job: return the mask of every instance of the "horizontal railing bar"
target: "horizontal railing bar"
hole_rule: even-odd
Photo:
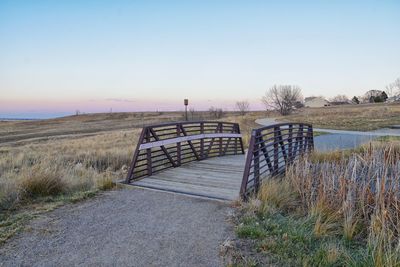
[[[230,137],[231,134],[235,134],[239,135],[239,133],[233,133],[229,131],[225,132],[217,132],[219,133],[214,132],[204,133],[200,133],[200,132],[195,135],[189,135],[185,136],[183,135],[177,136],[176,133],[172,134],[160,135],[158,135],[159,141],[167,140],[176,138],[194,136],[200,135],[204,135],[206,136],[199,139],[204,139],[217,138],[215,137],[206,137],[208,136],[212,136],[216,134],[219,134],[226,135],[226,137],[221,137],[224,138],[233,138],[235,137]],[[154,138],[150,138],[152,139],[148,142],[143,142],[146,143],[154,142],[157,140]],[[162,138],[166,136],[168,136],[168,138]],[[238,137],[237,137],[235,138],[240,138]],[[218,138],[220,138],[219,136]],[[179,142],[178,140],[177,142]]]
[[[272,137],[277,136],[281,136],[290,135],[290,132],[288,131],[282,131],[278,130],[276,131],[267,133],[263,133],[256,136],[259,137],[263,137],[268,136]],[[302,131],[298,129],[294,129],[292,132],[293,137],[297,136],[300,132],[302,134],[299,136],[305,136],[307,135],[309,130],[305,128]],[[274,134],[277,133],[281,133],[277,135]]]
[[[268,172],[269,172],[269,174],[273,175],[278,174],[282,172],[282,170],[284,170],[287,168],[284,166],[279,166],[281,167],[277,167],[279,168],[271,172],[270,172],[268,168],[263,170],[263,171],[259,173],[259,177],[260,177],[264,174]],[[251,175],[255,173],[253,172],[248,173]],[[284,167],[283,169],[281,168]]]
[[[285,158],[284,157],[280,157],[279,159],[278,157],[278,164],[285,162],[286,162]],[[261,166],[260,164],[259,170],[260,169],[268,166],[268,163],[265,163],[265,164]],[[272,166],[273,168],[274,166],[274,159],[271,158],[270,163]],[[254,166],[254,164],[253,164],[249,167],[253,168]],[[263,162],[266,162],[264,159]]]
[[[198,139],[211,138],[218,138],[222,137],[231,138],[237,138],[241,137],[241,134],[237,134],[233,133],[234,134],[224,133],[216,133],[212,134],[201,134],[197,135],[180,137],[169,139],[158,141],[157,141],[146,143],[141,144],[139,147],[140,150],[150,148],[162,146],[164,146],[168,144],[173,144],[173,143],[189,141]]]
[[[283,158],[279,158],[278,161],[278,165],[279,165],[286,162],[287,161]],[[259,169],[262,170],[260,169],[268,168],[268,163],[264,163],[266,164],[260,165]],[[271,161],[272,169],[274,169],[275,162],[273,160]],[[251,166],[254,167],[254,166],[255,165]]]
[[[265,148],[270,147],[275,145],[279,145],[280,148],[281,146],[282,141],[284,144],[284,146],[289,146],[289,143],[284,141],[289,141],[290,138],[286,138],[286,139],[279,140],[265,144]],[[294,138],[292,138],[292,147],[293,147],[297,144],[295,143],[299,143],[298,145],[299,147],[301,142],[302,142],[304,147],[304,144],[308,142],[305,141],[309,141],[310,139],[302,137],[303,138],[298,139]],[[260,148],[255,149],[254,152],[257,152],[261,150],[262,148],[258,147]],[[263,143],[265,142],[261,142],[259,144]]]
[[[217,124],[228,125],[238,125],[237,123],[227,122],[209,121],[184,121],[180,122],[170,122],[162,123],[145,127],[146,128],[155,128],[167,126],[178,125],[198,124],[202,124],[200,123],[207,124],[214,124],[219,125]]]
[[[276,157],[276,156],[280,157],[282,155],[283,157],[283,155],[282,151],[279,150],[276,154],[274,147],[267,146],[269,147],[267,148],[272,148],[268,150],[267,149],[265,154],[268,154],[268,159],[269,157],[272,161],[272,157]],[[264,159],[265,157],[263,150],[262,152],[261,150],[258,156],[254,156],[253,154],[253,160],[256,159]]]
[[[311,127],[310,128],[313,126],[310,124],[304,123],[298,124],[300,123],[279,123],[277,124],[271,125],[260,128],[253,130],[254,131],[257,133],[259,133],[266,130],[271,129],[276,127],[287,126],[289,127],[290,125],[295,126]]]
[[[175,147],[168,147],[167,149],[169,154],[174,157],[177,153],[177,148]],[[181,149],[181,155],[183,155],[183,152],[190,151],[193,155],[192,149],[189,145],[185,145],[185,147],[182,146]],[[160,157],[166,157],[162,150],[158,150],[159,154],[154,155],[154,153],[153,153],[151,158],[154,159]],[[219,144],[217,143],[215,143],[211,149],[219,149]],[[230,148],[238,148],[233,143],[228,146],[228,150]],[[192,147],[196,149],[197,150],[201,149],[199,144],[195,146]],[[146,161],[147,159],[148,158],[144,158],[142,159],[138,159],[138,161]]]
[[[287,129],[283,130],[279,130],[271,132],[266,133],[262,133],[256,136],[259,137],[264,137],[270,135],[271,137],[276,136],[275,133],[280,133],[278,136],[290,135],[290,131],[287,131],[290,129]],[[292,135],[295,136],[299,134],[299,133],[303,133],[300,135],[307,135],[309,130],[308,128],[303,128],[303,130],[300,129],[302,128],[293,128],[291,132]]]

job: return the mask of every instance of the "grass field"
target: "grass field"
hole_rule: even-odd
[[[291,115],[278,118],[278,120],[297,122],[304,122],[313,124],[313,127],[320,128],[367,131],[387,127],[393,125],[400,124],[400,103],[392,104],[377,104],[344,105],[318,108],[304,108]]]
[[[91,136],[106,132],[139,128],[149,124],[161,122],[182,120],[182,113],[174,112],[147,112],[143,113],[109,113],[87,114],[45,120],[29,121],[0,121],[0,146],[8,145],[12,146],[30,144],[49,140],[50,139],[76,138],[86,136]]]

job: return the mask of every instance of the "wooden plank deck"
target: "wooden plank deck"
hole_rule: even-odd
[[[131,182],[131,185],[141,187],[161,190],[216,199],[229,200],[233,200],[238,198],[244,170],[245,160],[245,155],[237,155],[233,156],[224,156],[188,163],[176,168],[172,168],[155,174],[136,181]]]

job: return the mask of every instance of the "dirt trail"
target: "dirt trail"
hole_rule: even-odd
[[[107,192],[91,200],[77,204],[65,206],[47,214],[31,222],[27,230],[14,237],[0,248],[0,266],[219,266],[223,265],[218,255],[219,245],[233,234],[230,224],[226,221],[228,214],[232,212],[231,208],[227,203],[156,191],[129,188],[121,190]]]

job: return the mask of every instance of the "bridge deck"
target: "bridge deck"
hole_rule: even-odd
[[[197,161],[186,164],[179,167],[166,170],[133,182],[132,180],[131,185],[142,187],[168,191],[211,198],[229,200],[233,200],[239,197],[239,192],[243,176],[245,161],[245,155],[236,155],[234,156],[227,156],[212,158],[201,161]]]

